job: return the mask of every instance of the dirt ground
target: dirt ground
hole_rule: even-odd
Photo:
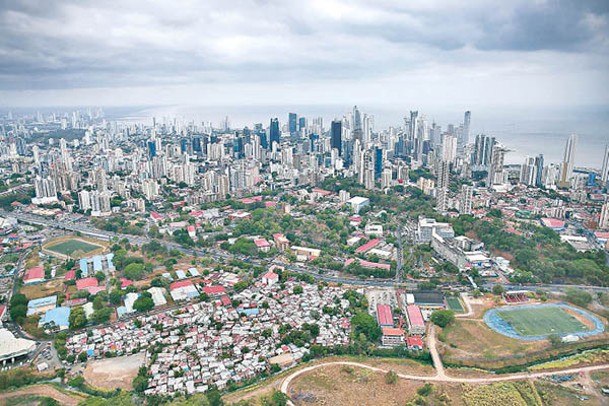
[[[53,398],[63,405],[70,406],[75,406],[85,398],[77,395],[71,396],[64,393],[49,385],[35,385],[32,386],[9,392],[0,393],[0,405],[10,405],[12,399],[16,400],[22,398],[27,395],[33,395]]]
[[[63,279],[52,279],[50,281],[38,284],[29,285],[25,285],[20,289],[20,293],[24,294],[29,300],[35,299],[52,295],[56,294],[62,290]]]
[[[117,388],[128,390],[132,390],[132,381],[137,375],[139,369],[143,364],[145,360],[145,353],[139,353],[132,355],[93,361],[89,362],[83,373],[85,380],[92,386],[98,388],[111,390]]]
[[[317,369],[308,373],[294,381],[289,389],[289,396],[296,405],[386,405],[404,405],[416,396],[417,389],[423,386],[422,382],[407,381],[399,379],[393,384],[386,383],[384,374],[353,367],[335,365]]]
[[[461,320],[457,319],[445,332],[444,349],[444,354],[455,358],[464,357],[482,357],[487,359],[524,353],[542,349],[547,346],[547,342],[543,341],[529,342],[521,341],[504,336],[491,330],[483,321],[467,320]]]

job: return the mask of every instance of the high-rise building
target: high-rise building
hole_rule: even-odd
[[[495,184],[501,184],[505,182],[504,173],[504,167],[505,155],[509,150],[500,144],[495,144],[492,148],[492,152],[491,156],[490,167],[488,173],[488,186]]]
[[[437,170],[436,198],[437,202],[436,206],[439,211],[442,212],[446,211],[448,208],[448,194],[450,182],[450,163],[443,160],[439,162]]]
[[[495,138],[488,136],[484,134],[478,134],[474,145],[474,149],[472,155],[472,166],[476,168],[486,168],[490,164],[492,156],[493,147],[495,146],[496,142]]]
[[[46,204],[58,202],[57,194],[57,190],[55,182],[52,178],[48,177],[44,178],[37,176],[34,181],[35,191],[35,197],[31,199],[33,204]]]
[[[604,229],[608,229],[609,227],[609,203],[605,202],[602,207],[601,212],[599,223],[599,228]]]
[[[459,210],[460,214],[471,214],[473,206],[473,187],[468,185],[462,185],[461,192],[459,198]]]
[[[535,158],[531,157],[526,157],[524,164],[521,167],[520,182],[528,186],[534,186],[537,178],[537,167],[535,163]]]
[[[442,160],[449,162],[454,162],[457,156],[458,144],[458,140],[454,135],[446,134],[444,137],[442,144]]]
[[[297,127],[298,121],[298,117],[296,113],[289,113],[288,122],[288,130],[291,136],[295,136],[296,135],[298,130]]]
[[[338,120],[333,120],[331,124],[331,149],[338,149],[339,156],[342,156],[342,121]]]
[[[383,165],[383,152],[382,148],[378,147],[375,147],[374,152],[374,176],[375,180],[377,180],[381,178],[382,171]]]
[[[298,120],[298,130],[301,131],[304,129],[306,129],[306,118],[304,117],[300,117]]]
[[[464,114],[464,120],[462,128],[458,135],[457,146],[457,152],[458,156],[463,156],[464,152],[465,145],[467,145],[469,141],[470,130],[471,116],[471,112],[467,110]]]
[[[576,146],[578,138],[576,134],[571,134],[567,140],[565,147],[564,155],[561,169],[560,180],[560,186],[564,187],[568,185],[570,180],[573,175],[574,162],[575,158]]]
[[[601,180],[603,184],[603,186],[605,186],[609,180],[609,144],[607,144],[605,148],[603,160],[603,163],[601,171]]]
[[[269,140],[271,145],[274,143],[280,144],[280,133],[279,122],[277,118],[272,118],[270,122],[269,135]]]
[[[543,154],[539,154],[535,159],[536,174],[535,177],[535,183],[534,183],[536,187],[542,187],[543,185],[543,179],[544,159]]]
[[[148,155],[149,159],[155,158],[154,157],[157,155],[156,142],[153,140],[147,142]]]

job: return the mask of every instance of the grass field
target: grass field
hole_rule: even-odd
[[[103,247],[102,246],[86,242],[82,240],[78,239],[71,239],[44,247],[48,250],[55,252],[62,255],[70,255],[76,252],[81,252],[86,255],[86,254],[97,250]]]
[[[454,311],[458,313],[463,313],[464,310],[462,305],[460,301],[457,297],[448,297],[446,298],[449,309]]]
[[[499,311],[498,314],[502,319],[509,323],[516,332],[523,336],[535,336],[556,334],[561,335],[587,331],[590,330],[573,316],[567,313],[564,309],[557,307],[541,307],[539,308],[530,308],[505,311]]]

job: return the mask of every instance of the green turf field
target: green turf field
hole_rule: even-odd
[[[455,311],[453,312],[457,312],[462,313],[464,310],[462,305],[460,301],[457,297],[448,297],[446,298],[449,309]]]
[[[541,307],[539,308],[527,308],[505,311],[499,311],[498,314],[502,319],[509,323],[516,332],[523,336],[553,335],[554,334],[563,335],[590,330],[574,317],[559,307]]]
[[[64,255],[70,255],[75,252],[79,251],[85,254],[96,250],[102,248],[102,246],[93,244],[80,240],[74,239],[64,241],[54,245],[45,248],[51,251]]]

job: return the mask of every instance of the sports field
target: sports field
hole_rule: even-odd
[[[540,336],[557,334],[558,335],[564,335],[587,331],[591,330],[573,316],[569,314],[561,307],[534,307],[532,308],[512,309],[498,312],[499,317],[507,322],[516,332],[522,336]]]
[[[462,313],[464,310],[462,305],[460,301],[457,297],[448,297],[446,298],[449,309],[453,311],[458,313]]]
[[[62,255],[70,255],[78,251],[80,253],[85,255],[89,253],[97,250],[104,247],[95,244],[89,243],[79,239],[71,239],[52,245],[46,246],[45,249],[55,252]]]

